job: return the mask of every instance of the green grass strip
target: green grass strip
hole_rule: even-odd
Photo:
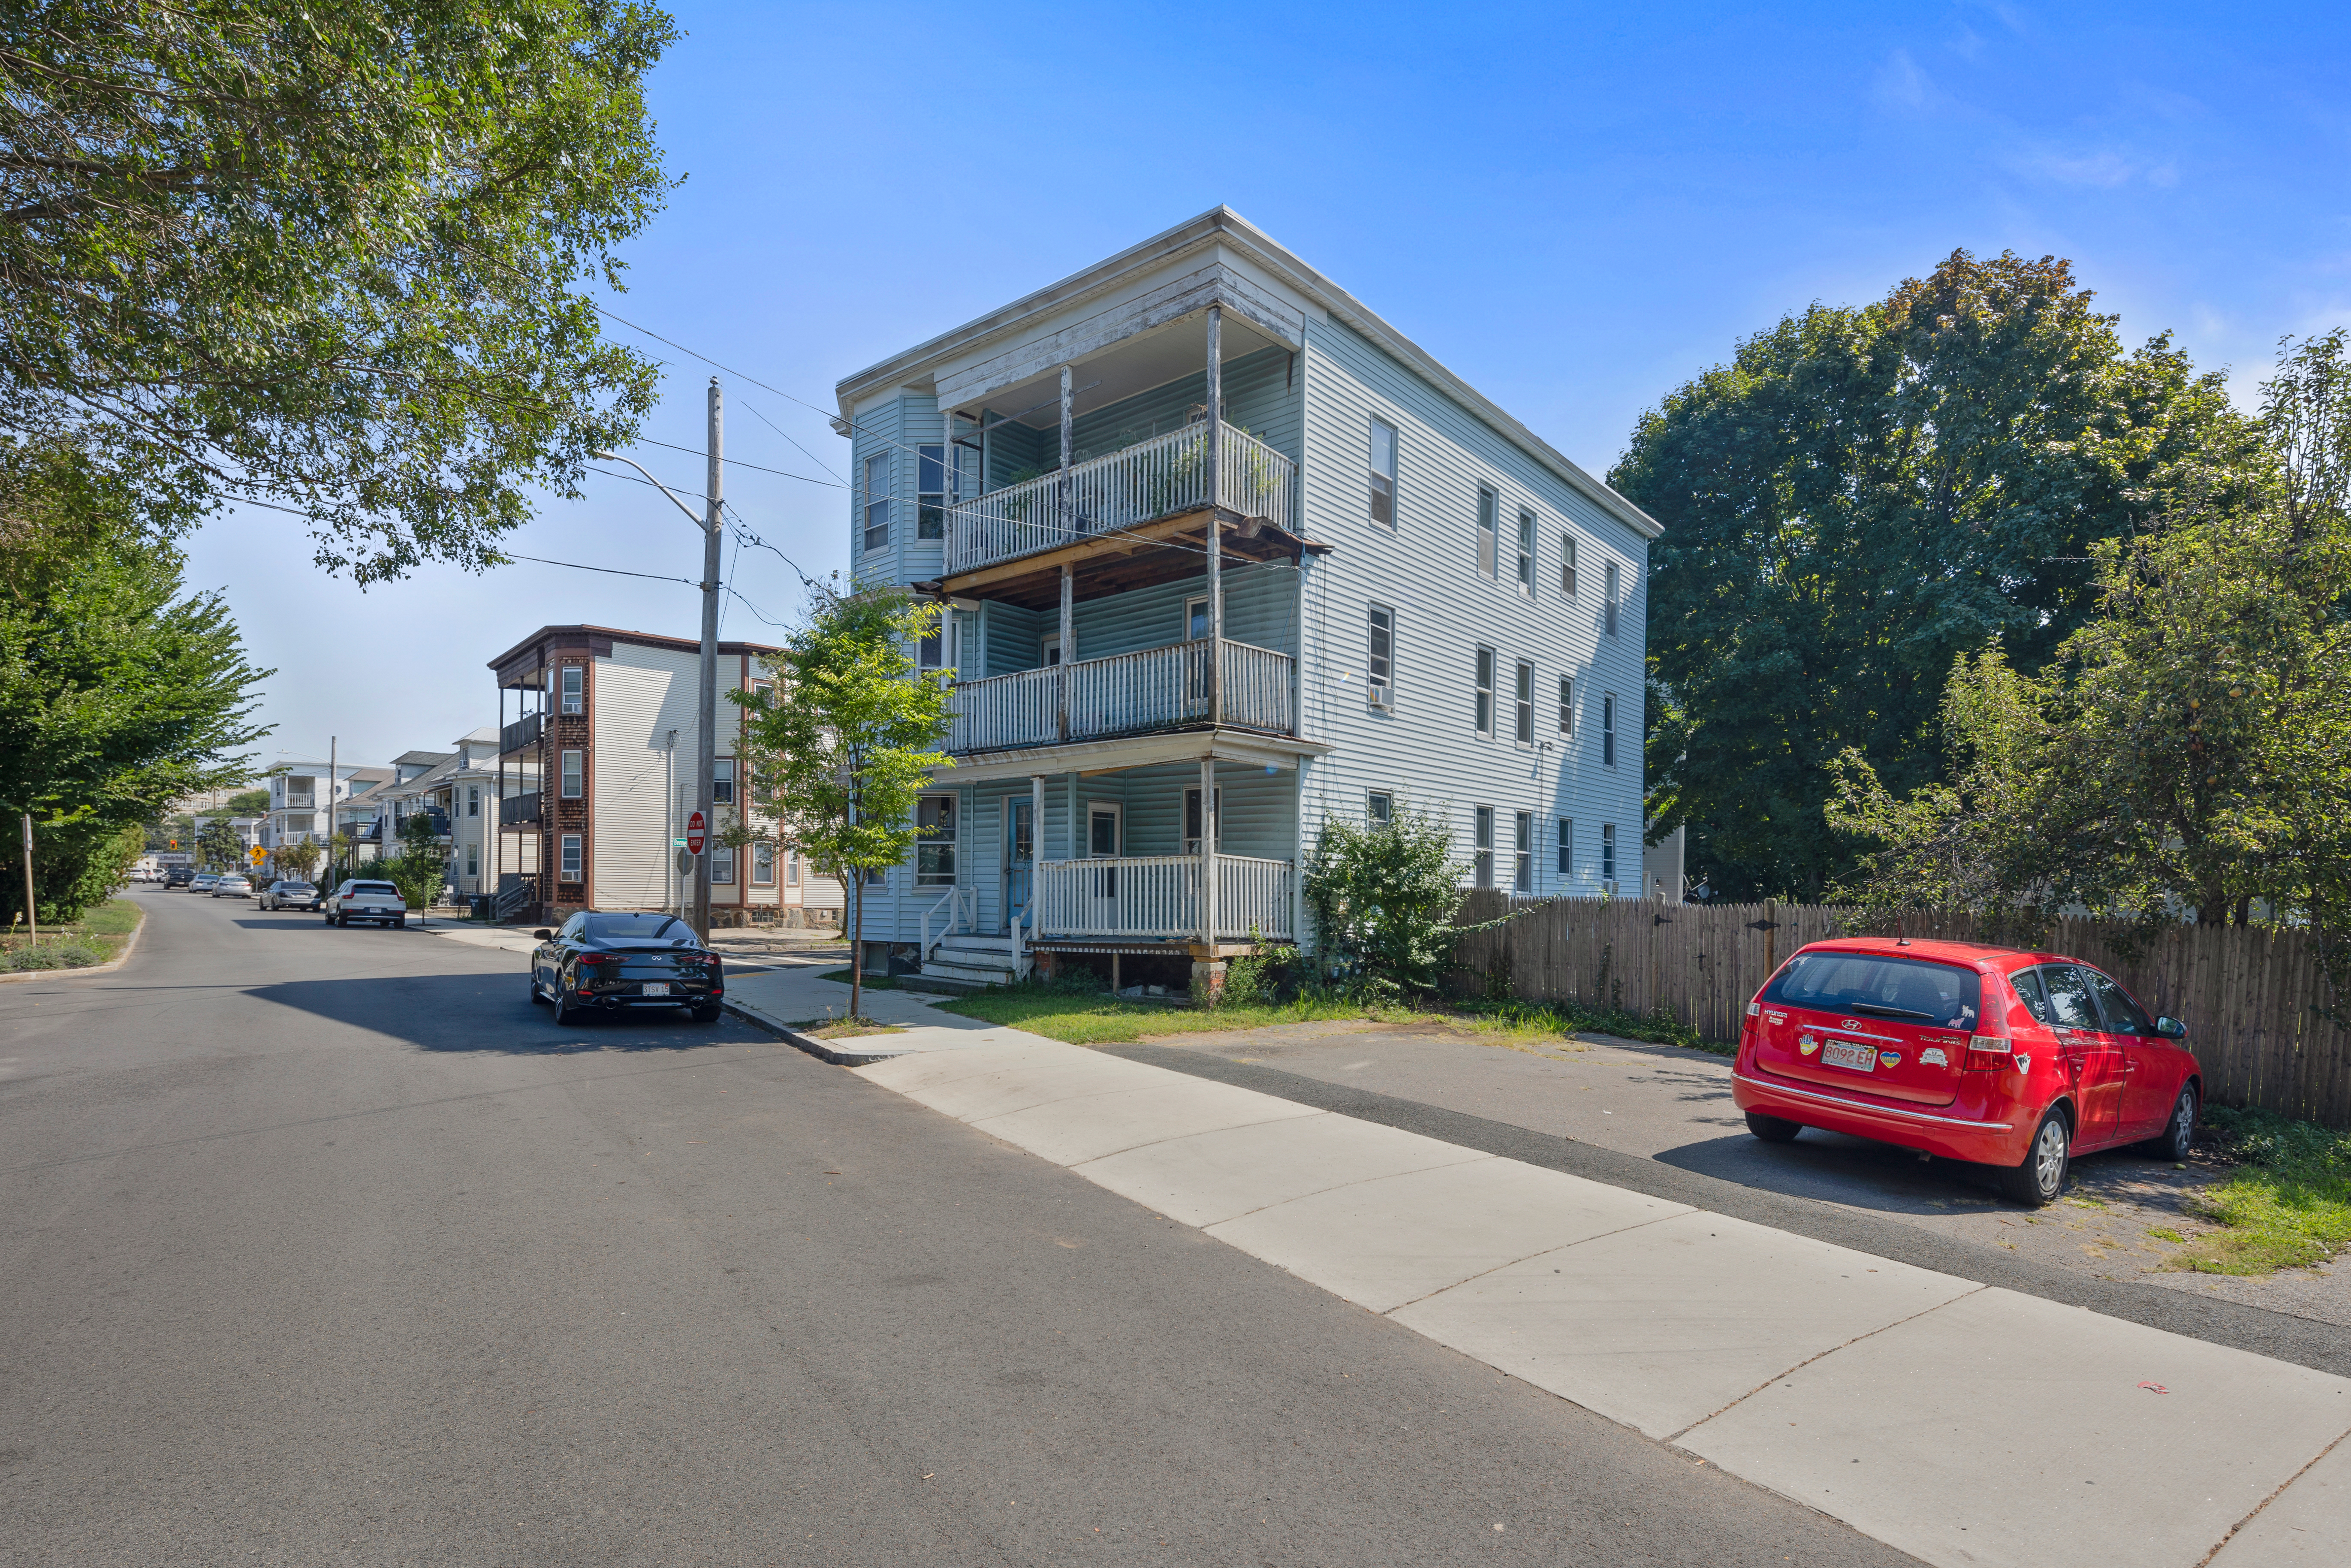
[[[2199,1194],[2190,1201],[2196,1213],[2220,1228],[2199,1237],[2165,1263],[2168,1269],[2226,1275],[2257,1275],[2324,1262],[2351,1244],[2351,1134],[2262,1111],[2207,1107],[2203,1119],[2236,1166],[2226,1181]]]

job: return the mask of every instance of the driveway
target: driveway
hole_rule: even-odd
[[[1597,1037],[1510,1040],[1469,1030],[1343,1022],[1157,1038],[1149,1044],[1204,1053],[1480,1117],[1851,1211],[1868,1213],[2103,1280],[2135,1281],[2351,1327],[2351,1264],[2251,1280],[2165,1270],[2164,1262],[2180,1248],[2154,1231],[2190,1236],[2202,1228],[2185,1200],[2220,1176],[2220,1163],[2201,1152],[2184,1170],[2133,1151],[2112,1151],[2079,1159],[2066,1199],[2035,1214],[1999,1199],[1984,1169],[1857,1138],[1808,1129],[1792,1145],[1767,1145],[1750,1135],[1732,1100],[1729,1059],[1708,1052]]]

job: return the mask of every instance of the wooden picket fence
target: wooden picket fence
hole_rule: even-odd
[[[1473,989],[1499,987],[1527,1000],[1570,999],[1647,1014],[1662,1007],[1710,1040],[1736,1041],[1745,1006],[1783,958],[1813,940],[1861,933],[1978,940],[1978,921],[1964,913],[1924,912],[1871,924],[1849,908],[1776,903],[1673,906],[1631,900],[1515,902],[1505,893],[1479,891],[1468,894],[1458,918],[1464,925],[1493,920],[1518,908],[1517,918],[1457,940],[1456,983]],[[2214,1103],[2258,1107],[2335,1126],[2351,1127],[2351,1030],[2332,1020],[2330,1010],[2351,1014],[2328,984],[2308,933],[2258,927],[2171,925],[2148,937],[2143,929],[2068,918],[2057,922],[2043,939],[2043,948],[2094,963],[2114,974],[2149,1009],[2184,1019]]]

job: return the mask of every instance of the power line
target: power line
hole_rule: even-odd
[[[722,456],[721,461],[729,465],[836,488],[850,488],[845,483],[794,474],[782,470],[754,464],[739,459]],[[652,444],[699,456],[706,455],[699,450],[644,437],[639,437],[633,444]]]
[[[700,585],[693,580],[592,566],[578,563],[500,551],[499,564],[516,561],[528,561],[615,575],[622,575],[651,580],[675,582],[697,589]]]

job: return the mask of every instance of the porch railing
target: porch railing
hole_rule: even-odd
[[[1291,524],[1296,467],[1284,455],[1233,425],[1217,421],[1217,481],[1212,497],[1207,456],[1209,424],[1205,421],[1111,454],[960,503],[948,510],[946,519],[946,572],[956,574],[1216,504],[1247,517],[1263,517],[1286,528]]]
[[[1215,714],[1207,641],[1192,642],[963,683],[954,688],[954,717],[946,748],[957,752],[1014,748],[1143,733],[1208,722]],[[1295,733],[1292,657],[1228,639],[1221,643],[1222,723],[1277,734]],[[1068,732],[1061,726],[1064,684],[1067,687]]]
[[[1076,938],[1185,940],[1200,936],[1201,857],[1193,856],[1127,857],[1041,862],[1037,868],[1037,935],[1042,939]],[[1255,932],[1273,940],[1295,940],[1291,913],[1294,868],[1288,861],[1217,854],[1217,936],[1221,941],[1246,940]]]

